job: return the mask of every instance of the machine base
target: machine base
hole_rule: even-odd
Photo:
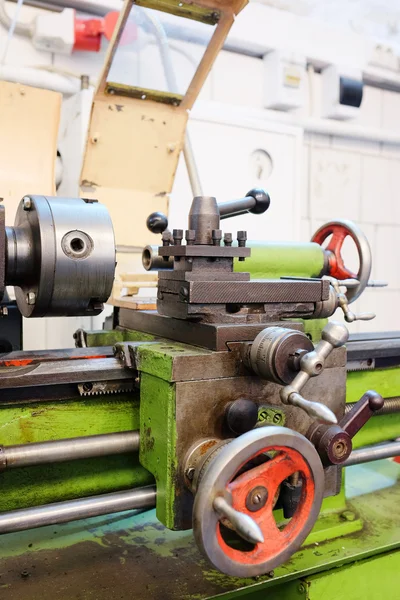
[[[195,600],[238,597],[251,600],[317,600],[360,599],[377,600],[385,597],[395,600],[400,598],[397,580],[400,564],[400,514],[398,510],[400,499],[400,464],[387,460],[349,468],[346,472],[347,511],[341,512],[340,520],[349,524],[349,534],[331,539],[326,530],[325,541],[315,542],[317,529],[313,531],[306,545],[286,563],[269,576],[246,580],[228,577],[211,569],[195,547],[191,531],[173,532],[165,529],[156,519],[154,511],[139,513],[127,513],[1,536],[0,541],[0,584],[2,600],[38,600],[47,597],[53,600],[104,600],[108,599]],[[317,537],[321,538],[321,521]],[[332,519],[332,513],[322,519]]]

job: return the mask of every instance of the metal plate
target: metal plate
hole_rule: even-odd
[[[183,343],[218,351],[227,350],[228,342],[245,341],[252,341],[258,333],[268,326],[273,326],[275,323],[222,324],[208,323],[195,323],[185,320],[176,319],[166,316],[160,315],[155,311],[135,311],[121,308],[119,312],[119,326],[129,329],[140,331]],[[303,330],[302,324],[298,323],[285,322],[285,326],[294,329]]]

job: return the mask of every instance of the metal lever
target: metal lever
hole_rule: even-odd
[[[348,300],[346,293],[341,291],[340,286],[345,287],[346,292],[346,286],[352,287],[353,283],[359,284],[358,280],[352,280],[352,279],[340,281],[332,277],[324,276],[323,279],[329,280],[331,284],[335,291],[337,298],[339,306],[343,311],[346,322],[351,323],[357,320],[369,321],[375,318],[375,313],[362,313],[356,314],[350,310]]]
[[[234,509],[222,496],[217,496],[213,502],[213,506],[217,513],[223,518],[228,519],[236,533],[249,542],[255,544],[264,542],[264,537],[259,527],[251,517]]]
[[[248,213],[256,214],[262,214],[270,207],[270,196],[262,189],[256,188],[249,191],[244,198],[228,201],[218,205],[220,217],[220,219],[224,219]]]
[[[376,391],[370,390],[365,393],[348,414],[343,417],[338,425],[328,426],[320,425],[311,427],[307,435],[310,440],[315,446],[325,466],[343,463],[349,456],[352,450],[352,439],[356,434],[366,423],[375,412],[381,409],[384,405],[384,399]]]
[[[300,360],[300,370],[290,385],[285,386],[281,389],[280,396],[283,403],[296,406],[303,409],[309,416],[319,419],[327,423],[337,424],[337,419],[333,412],[323,404],[306,400],[300,393],[310,378],[319,375],[323,370],[326,358],[329,356],[333,349],[344,345],[348,339],[349,333],[346,327],[338,322],[332,321],[327,324],[321,333],[321,340],[316,346],[314,350],[303,355]]]

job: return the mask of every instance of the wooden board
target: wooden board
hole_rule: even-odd
[[[108,207],[113,221],[117,245],[143,246],[149,243],[159,243],[159,236],[151,235],[146,227],[146,218],[154,211],[168,212],[168,195],[171,190],[180,152],[182,148],[187,118],[187,111],[176,111],[173,107],[159,103],[123,97],[114,98],[100,95],[93,103],[92,112],[81,178],[82,195],[97,199]]]
[[[62,95],[58,93],[0,80],[0,197],[4,198],[7,225],[12,225],[14,221],[15,210],[22,197],[27,194],[48,195],[55,195],[55,162],[57,150],[57,142]]]

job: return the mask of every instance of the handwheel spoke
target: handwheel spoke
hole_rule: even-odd
[[[332,237],[326,249],[326,250],[331,252],[335,254],[336,256],[340,256],[341,250],[345,239],[349,234],[345,230],[341,229],[337,229],[332,231]]]
[[[272,507],[276,491],[283,480],[287,478],[294,473],[302,469],[304,465],[302,460],[296,460],[296,453],[279,452],[275,457],[263,464],[253,468],[240,475],[233,481],[227,484],[225,489],[232,494],[233,505],[236,510],[247,512],[246,505],[246,499],[248,494],[257,486],[262,486],[266,488],[268,493],[268,498],[266,506]]]
[[[360,258],[360,270],[362,265],[362,256],[360,255],[359,240],[361,235],[353,231],[353,226],[345,223],[331,223],[319,229],[313,236],[312,241],[317,243],[322,246],[326,239],[331,235],[331,239],[325,249],[324,249],[328,256],[329,269],[328,274],[339,280],[352,279],[360,279],[360,273],[356,274],[345,266],[343,258],[341,253],[344,241],[347,237],[351,237],[358,249]]]

